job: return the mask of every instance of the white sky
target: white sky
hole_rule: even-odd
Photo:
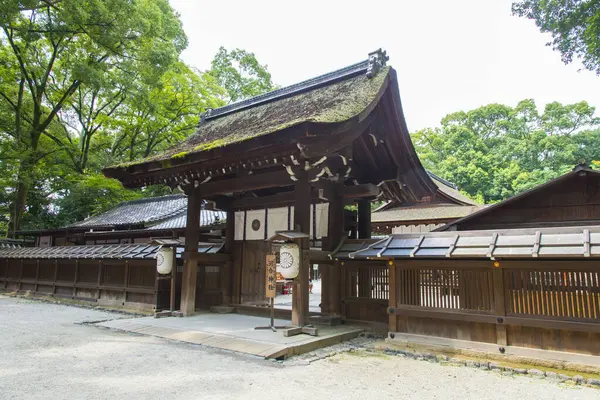
[[[550,36],[542,35],[532,21],[512,16],[510,9],[512,0],[411,0],[381,1],[329,0],[273,1],[261,0],[243,1],[169,0],[180,14],[190,44],[183,54],[184,61],[202,70],[208,69],[211,60],[221,45],[229,49],[241,48],[255,53],[260,63],[267,64],[275,83],[285,86],[366,59],[369,52],[382,47],[390,57],[389,63],[397,70],[404,111],[410,131],[439,125],[441,118],[449,113],[461,110],[465,111],[490,103],[514,105],[522,99],[533,98],[540,107],[551,101],[570,103],[586,100],[593,106],[600,106],[600,78],[588,71],[578,71],[579,65],[563,65],[559,53],[546,46]]]

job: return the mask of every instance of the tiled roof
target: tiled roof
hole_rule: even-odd
[[[161,246],[157,245],[141,244],[126,244],[124,245],[96,245],[74,246],[61,246],[41,248],[42,247],[18,248],[0,248],[0,259],[154,259]],[[217,253],[222,247],[223,243],[208,243],[206,244],[199,244],[198,251],[201,253]],[[179,259],[184,248],[177,248],[177,255]]]
[[[477,205],[477,203],[468,197],[463,194],[458,190],[452,187],[447,185],[440,181],[434,178],[433,181],[437,186],[439,191],[447,196],[457,200],[460,202],[471,205]]]
[[[130,225],[146,225],[154,222],[161,221],[179,214],[187,209],[187,197],[182,194],[136,200],[121,203],[116,207],[103,213],[73,224],[68,227],[87,227],[91,228],[98,227],[123,226]]]
[[[187,219],[187,210],[181,213],[160,223],[147,228],[147,230],[168,230],[183,229],[186,227]],[[223,211],[213,210],[201,210],[200,219],[200,227],[206,227],[215,226],[226,222],[227,213]]]
[[[432,258],[485,258],[489,259],[522,258],[596,258],[600,257],[600,225],[589,227],[573,227],[526,229],[513,229],[478,231],[432,232],[421,234],[395,234],[366,248],[350,254],[350,258],[363,259]]]
[[[430,204],[426,205],[421,205],[405,207],[398,207],[383,211],[377,211],[372,214],[372,222],[377,223],[411,221],[429,221],[455,219],[463,217],[472,213],[480,209],[480,206],[463,206],[451,204]]]

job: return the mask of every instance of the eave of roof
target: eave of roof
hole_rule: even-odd
[[[0,259],[70,259],[74,260],[81,259],[154,259],[161,247],[160,245],[144,244],[124,244],[122,245],[96,245],[43,247],[13,248],[0,248]],[[198,248],[198,253],[217,254],[222,248],[224,243],[199,243]],[[177,247],[177,257],[180,258],[183,251],[183,247]]]
[[[373,212],[371,216],[373,223],[390,223],[394,222],[401,223],[404,221],[413,221],[426,220],[426,221],[455,219],[463,217],[472,213],[478,210],[481,206],[465,206],[450,204],[426,204],[402,207],[397,207],[383,211]]]
[[[350,259],[443,259],[454,258],[485,259],[492,260],[496,259],[557,258],[579,258],[583,259],[600,258],[600,226],[590,226],[588,227],[563,227],[528,229],[510,229],[471,231],[433,232],[418,234],[395,234],[368,247],[349,254]]]

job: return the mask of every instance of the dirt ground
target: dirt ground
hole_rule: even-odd
[[[119,314],[0,296],[0,399],[169,399],[339,399],[511,399],[600,399],[600,391],[594,388],[561,385],[551,381],[520,376],[503,376],[497,373],[462,367],[447,366],[393,356],[346,353],[305,365],[292,360],[284,362],[270,361],[208,348],[143,336],[126,334],[91,326],[90,322],[124,317]]]

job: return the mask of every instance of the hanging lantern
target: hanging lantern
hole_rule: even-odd
[[[299,246],[294,243],[286,243],[280,246],[280,258],[279,271],[284,279],[293,279],[297,277],[299,273],[299,263],[300,259]]]
[[[169,247],[161,247],[156,257],[157,265],[157,272],[160,274],[168,274],[172,271],[173,265],[173,248]]]

